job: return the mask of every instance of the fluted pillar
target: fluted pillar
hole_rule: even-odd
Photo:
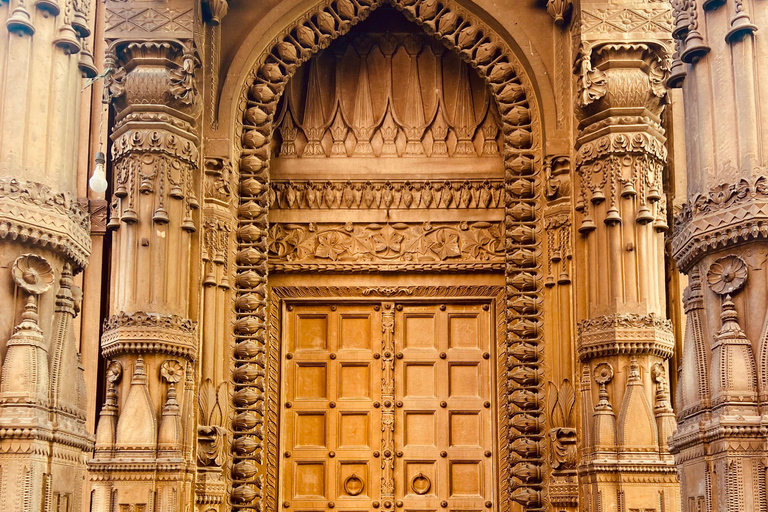
[[[77,160],[76,155],[79,100],[84,75],[92,76],[93,63],[87,48],[89,6],[87,2],[56,0],[13,0],[0,3],[0,284],[0,437],[0,509],[22,512],[80,511],[85,479],[85,463],[94,443],[85,426],[85,386],[73,321],[79,312],[81,294],[72,277],[85,269],[91,249],[87,201],[76,197]]]
[[[201,179],[199,156],[199,127],[200,103],[195,74],[201,64],[193,40],[193,2],[106,2],[107,20],[125,19],[134,21],[108,24],[105,35],[108,45],[105,86],[115,114],[111,130],[109,219],[107,225],[111,243],[109,309],[101,341],[102,355],[109,360],[107,398],[97,423],[97,448],[89,465],[94,511],[129,510],[187,511],[194,501],[192,492],[195,470],[192,445],[195,416],[192,408],[194,373],[198,352],[197,329],[199,194]],[[138,22],[140,16],[173,14],[176,24],[158,25]]]
[[[577,106],[578,133],[574,160],[577,180],[575,195],[576,222],[577,302],[577,354],[592,385],[584,389],[583,431],[579,477],[584,510],[678,510],[679,494],[673,461],[662,433],[669,434],[671,411],[667,390],[668,360],[674,352],[673,331],[665,313],[664,238],[668,225],[663,183],[667,153],[661,117],[666,101],[666,81],[671,43],[671,15],[668,4],[658,3],[619,2],[609,5],[581,2],[580,52],[574,69],[578,77]],[[652,23],[619,29],[609,21],[613,19],[629,19],[641,6]],[[657,33],[650,33],[641,27],[654,27]]]
[[[761,65],[768,49],[762,30],[768,26],[768,4],[747,0],[678,0],[674,2],[677,52],[669,85],[682,88],[685,107],[688,199],[675,219],[675,231],[672,250],[680,270],[690,276],[686,296],[686,333],[679,393],[678,429],[669,442],[681,475],[683,511],[711,510],[755,512],[766,510],[766,414],[768,407],[768,278],[764,263],[768,230],[768,156],[768,134],[764,128],[768,114],[768,69]]]

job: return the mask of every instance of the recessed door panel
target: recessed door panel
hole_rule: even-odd
[[[490,511],[495,509],[493,457],[494,422],[492,413],[491,314],[484,304],[398,304],[387,302],[352,305],[294,305],[284,312],[283,373],[283,506],[291,511],[341,510],[349,512],[378,510],[384,512]]]
[[[284,394],[282,414],[282,454],[283,458],[282,495],[283,507],[293,511],[314,511],[334,509],[346,511],[370,511],[378,497],[381,468],[373,454],[379,448],[380,413],[373,403],[381,400],[380,369],[373,355],[380,350],[379,343],[374,341],[374,333],[381,331],[379,314],[372,304],[356,305],[294,305],[284,312],[283,362],[284,374]]]
[[[444,510],[459,511],[487,510],[486,501],[495,509],[492,457],[488,456],[493,453],[493,418],[491,412],[491,320],[489,311],[481,305],[436,304],[432,305],[403,305],[395,320],[395,347],[399,351],[394,381],[404,383],[396,393],[399,405],[396,420],[396,441],[402,454],[395,466],[398,485],[395,498],[403,503],[402,511]]]

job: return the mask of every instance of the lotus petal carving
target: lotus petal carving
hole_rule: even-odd
[[[17,285],[29,293],[35,295],[39,295],[50,289],[54,279],[54,275],[51,266],[46,259],[40,256],[32,254],[24,254],[16,259],[12,268],[12,276]]]
[[[727,295],[736,293],[742,289],[748,277],[748,271],[746,263],[740,258],[734,255],[728,255],[717,260],[711,265],[707,274],[707,280],[710,287],[714,292],[720,295]]]
[[[175,360],[167,360],[162,363],[160,371],[161,376],[165,381],[169,383],[174,384],[180,381],[184,374],[184,369],[180,362]]]

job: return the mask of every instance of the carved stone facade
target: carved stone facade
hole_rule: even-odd
[[[272,512],[286,510],[644,512],[767,511],[764,410],[768,403],[765,271],[768,204],[763,54],[757,27],[768,26],[768,11],[761,0],[648,0],[512,2],[437,0],[11,0],[0,4],[6,32],[0,64],[0,294],[9,314],[0,316],[0,508],[25,512]],[[97,151],[106,152],[106,194],[87,187],[99,171]]]
[[[73,510],[87,499],[86,461],[94,446],[94,437],[87,427],[86,387],[77,331],[83,296],[79,275],[87,264],[92,251],[90,210],[95,206],[80,198],[75,181],[77,166],[73,149],[77,143],[80,78],[94,75],[93,58],[86,40],[91,32],[88,2],[48,2],[5,2],[0,8],[3,24],[0,118],[2,137],[0,144],[0,298],[3,312],[0,317],[0,508],[10,510]]]
[[[766,509],[766,450],[763,419],[766,396],[765,322],[766,308],[763,256],[765,249],[763,187],[766,175],[765,94],[766,70],[757,65],[767,47],[756,31],[768,23],[768,10],[762,2],[739,1],[723,3],[699,2],[674,2],[676,51],[669,84],[683,89],[687,135],[686,159],[688,167],[687,198],[676,210],[672,253],[681,271],[690,276],[683,297],[686,326],[676,403],[678,429],[668,442],[679,467],[683,505],[688,510],[732,510],[761,511]],[[730,85],[727,90],[720,88],[724,78]]]

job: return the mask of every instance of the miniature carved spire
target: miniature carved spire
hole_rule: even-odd
[[[669,391],[668,387],[666,370],[663,364],[658,362],[653,364],[651,371],[651,377],[653,381],[657,385],[655,398],[654,413],[657,422],[658,442],[660,449],[664,452],[668,452],[668,438],[673,434],[676,429],[676,419],[670,403]]]
[[[691,271],[689,278],[689,284],[683,294],[683,304],[686,315],[685,333],[681,366],[682,374],[678,386],[679,399],[676,405],[681,418],[696,411],[701,407],[709,407],[709,366],[708,357],[709,349],[705,341],[703,330],[706,324],[704,314],[704,299],[700,272],[697,265]]]
[[[157,441],[157,426],[153,406],[147,385],[147,377],[143,356],[139,355],[136,361],[130,388],[128,395],[123,405],[117,425],[116,434],[116,449],[129,450],[150,451],[153,456]]]
[[[122,365],[117,361],[111,361],[107,368],[106,374],[107,386],[105,402],[100,413],[96,431],[96,458],[109,457],[114,446],[115,441],[118,409],[117,406],[117,394],[116,385],[121,380],[122,374]]]
[[[580,392],[582,407],[581,415],[582,421],[582,445],[585,452],[591,451],[593,434],[591,426],[591,420],[593,416],[592,385],[592,373],[588,365],[584,364],[582,368],[580,386]]]
[[[59,284],[59,290],[56,296],[56,310],[54,315],[51,364],[51,379],[50,398],[52,406],[62,409],[70,413],[75,410],[81,419],[85,420],[85,410],[79,410],[79,389],[84,388],[84,374],[79,370],[78,356],[75,335],[72,321],[76,314],[74,297],[72,291],[72,268],[70,263],[64,263]]]
[[[167,399],[162,411],[161,419],[158,437],[158,449],[160,457],[167,457],[176,458],[181,456],[181,425],[179,413],[180,409],[177,399],[176,384],[181,380],[184,375],[184,369],[178,361],[174,360],[167,360],[162,363],[160,371],[161,378],[168,384]]]
[[[7,352],[3,362],[0,383],[0,407],[15,409],[22,404],[34,404],[35,408],[22,407],[13,413],[23,417],[35,416],[47,418],[47,412],[43,408],[49,404],[49,380],[48,349],[46,341],[38,322],[38,296],[49,290],[53,282],[53,270],[45,258],[32,254],[26,254],[17,258],[12,267],[12,276],[17,286],[28,294],[21,322],[14,328],[14,332],[7,344]],[[9,412],[2,415],[8,417],[14,417]]]
[[[733,413],[737,411],[741,413],[754,412],[757,397],[756,368],[751,343],[738,323],[738,314],[730,295],[726,295],[722,305],[721,321],[722,327],[716,335],[712,347],[713,354],[710,369],[712,406],[714,410],[724,407]]]
[[[632,356],[629,362],[629,373],[618,423],[619,443],[621,449],[635,451],[641,450],[646,451],[658,451],[658,435],[654,415],[647,398],[640,374],[640,367],[636,357]]]
[[[597,404],[594,409],[592,422],[594,433],[593,445],[596,452],[611,452],[615,451],[616,439],[616,419],[609,398],[607,390],[607,384],[613,379],[614,373],[612,366],[607,363],[600,363],[595,367],[594,374],[595,381],[599,386],[599,399]]]

